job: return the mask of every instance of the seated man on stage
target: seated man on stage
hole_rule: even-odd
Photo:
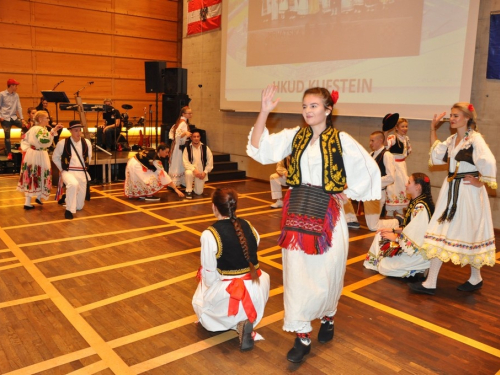
[[[105,146],[108,151],[115,150],[116,146],[116,140],[120,134],[121,126],[120,113],[117,109],[113,108],[111,99],[104,99],[104,111],[102,112],[102,116],[103,122],[98,125],[97,132],[97,143],[101,148]]]
[[[160,201],[159,197],[153,195],[166,186],[172,187],[179,197],[183,199],[184,195],[175,185],[170,177],[165,171],[159,159],[167,156],[168,150],[165,144],[160,144],[156,150],[152,149],[148,149],[140,151],[128,161],[125,174],[126,176],[124,187],[125,196],[129,198],[134,198],[145,199],[149,201]]]
[[[87,172],[89,161],[92,157],[92,148],[90,140],[86,139],[82,137],[82,130],[83,126],[80,121],[75,120],[70,122],[69,129],[71,137],[59,141],[53,153],[52,160],[60,172],[60,181],[59,186],[62,188],[61,178],[66,186],[66,204],[65,219],[72,219],[77,210],[81,210],[84,206],[86,195],[88,181],[91,179]]]
[[[200,130],[194,129],[191,133],[191,143],[186,146],[183,152],[183,162],[185,170],[186,194],[186,199],[192,199],[193,183],[194,181],[194,193],[198,195],[202,195],[205,181],[208,181],[208,174],[213,170],[213,156],[211,150],[201,142]]]

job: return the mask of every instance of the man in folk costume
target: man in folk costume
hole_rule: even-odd
[[[59,187],[62,188],[62,183],[66,184],[66,204],[65,219],[72,219],[77,210],[81,210],[83,208],[86,196],[88,181],[90,177],[87,172],[89,161],[92,157],[92,149],[90,141],[82,137],[82,131],[83,127],[80,121],[71,121],[69,127],[71,137],[59,141],[54,151],[52,158],[53,162],[58,168],[60,172],[60,176]]]
[[[193,185],[194,182],[194,193],[198,195],[202,195],[204,188],[205,181],[208,181],[208,174],[213,170],[213,156],[211,151],[208,146],[204,145],[201,141],[201,136],[199,131],[195,129],[191,133],[191,143],[183,150],[183,162],[185,170],[186,194],[186,199],[192,199]]]
[[[270,175],[270,184],[272,199],[277,201],[269,207],[274,209],[283,207],[282,194],[282,186],[287,186],[286,180],[287,178],[287,172],[288,166],[290,162],[290,156],[287,156],[286,158],[278,162],[276,166],[276,172]]]
[[[382,191],[380,200],[364,202],[365,219],[368,227],[371,231],[375,231],[380,228],[380,217],[383,206],[385,202],[387,187],[393,183],[394,183],[395,173],[395,164],[393,156],[384,146],[385,138],[384,133],[380,131],[375,131],[370,136],[370,140],[369,144],[372,151],[371,155],[376,162],[381,172],[381,185]]]

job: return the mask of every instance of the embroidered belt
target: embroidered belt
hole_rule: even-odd
[[[33,146],[30,146],[31,149],[37,151],[43,151],[46,149],[42,148],[39,148],[39,149],[32,145]]]
[[[448,180],[449,186],[447,202],[445,210],[441,216],[438,220],[439,224],[445,221],[451,221],[456,213],[458,197],[461,181],[465,176],[470,175],[477,177],[479,176],[479,172],[474,172],[458,173],[454,172],[449,172],[447,180]],[[448,210],[449,205],[452,200],[452,194],[453,196],[453,200],[451,208]]]

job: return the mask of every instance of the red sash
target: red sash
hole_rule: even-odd
[[[248,319],[252,323],[256,320],[257,314],[249,293],[245,287],[244,280],[251,280],[251,276],[249,272],[243,276],[239,278],[229,279],[224,279],[221,281],[231,281],[226,290],[230,295],[229,305],[228,310],[228,316],[233,316],[238,315],[240,300],[242,304]],[[257,272],[260,278],[261,273],[261,269],[258,269]]]

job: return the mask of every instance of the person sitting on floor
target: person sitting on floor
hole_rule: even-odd
[[[166,186],[170,186],[177,194],[181,199],[185,195],[175,186],[170,177],[165,171],[161,162],[159,159],[167,156],[168,150],[166,144],[160,144],[156,150],[152,149],[148,149],[140,151],[133,157],[128,160],[125,173],[124,194],[129,198],[134,198],[145,199],[149,201],[160,201],[159,197],[153,195],[158,192]]]
[[[403,223],[399,227],[397,219],[380,220],[385,229],[379,229],[369,250],[363,265],[366,268],[377,271],[382,275],[396,277],[412,277],[429,269],[431,262],[422,256],[424,237],[429,221],[434,211],[434,204],[432,200],[430,180],[428,176],[422,173],[413,173],[406,184],[406,192],[411,198]]]

